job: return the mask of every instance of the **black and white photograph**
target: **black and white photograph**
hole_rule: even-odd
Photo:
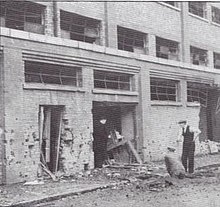
[[[159,1],[137,0],[0,0],[0,207],[220,207],[220,1]]]

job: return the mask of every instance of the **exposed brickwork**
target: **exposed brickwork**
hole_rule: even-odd
[[[41,3],[47,6],[45,12],[45,36],[16,30],[3,30],[6,37],[2,38],[4,61],[0,59],[4,64],[4,80],[5,90],[2,91],[3,80],[0,81],[0,127],[5,128],[5,139],[4,146],[2,136],[0,143],[0,184],[5,176],[1,173],[6,171],[6,183],[12,183],[36,179],[39,167],[40,157],[39,120],[39,106],[52,105],[64,106],[64,114],[69,124],[62,120],[60,160],[60,170],[69,175],[79,172],[85,168],[94,168],[92,143],[93,139],[92,135],[93,129],[92,102],[97,101],[128,103],[135,103],[137,108],[131,109],[124,107],[122,111],[122,131],[126,137],[135,138],[138,151],[145,161],[163,159],[167,146],[175,146],[181,154],[181,145],[177,146],[176,140],[179,130],[177,122],[181,119],[187,119],[190,125],[202,128],[201,140],[205,140],[207,136],[207,120],[206,111],[200,110],[200,106],[187,106],[186,101],[187,97],[186,84],[187,80],[201,82],[206,78],[215,81],[218,85],[220,81],[219,74],[202,72],[200,68],[186,67],[165,59],[161,65],[161,60],[155,58],[156,52],[155,35],[182,43],[181,56],[183,61],[190,63],[189,44],[209,50],[209,57],[213,50],[220,51],[219,45],[219,27],[213,25],[206,21],[190,16],[186,6],[183,13],[177,9],[173,9],[157,2],[124,3],[116,2],[98,2],[94,3],[88,2],[57,2],[58,11],[54,13],[54,4],[50,2],[45,2]],[[22,53],[34,54],[39,61],[49,56],[54,61],[65,61],[65,64],[82,65],[83,88],[67,91],[58,87],[58,89],[48,90],[42,84],[42,88],[32,89],[24,85],[24,65]],[[101,45],[109,45],[110,49],[90,44],[53,37],[54,33],[54,15],[57,12],[57,34],[60,38],[59,15],[60,9],[96,19],[101,20]],[[94,92],[93,73],[94,69],[114,71],[116,67],[120,72],[126,70],[135,75],[136,94],[104,93]],[[152,105],[150,98],[150,70],[157,70],[157,76],[180,80],[180,105]],[[153,61],[144,56],[117,50],[117,25],[140,31],[149,34],[148,42],[150,58],[154,58]],[[219,133],[215,125],[214,132],[215,140]],[[5,157],[6,168],[2,161]],[[184,25],[180,18],[184,18]],[[216,116],[214,121],[220,119]],[[8,104],[3,105],[3,101]]]

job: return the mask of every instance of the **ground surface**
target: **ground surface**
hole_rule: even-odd
[[[53,182],[52,180],[44,179],[43,184],[37,185],[24,185],[23,183],[5,186],[0,186],[0,206],[10,206],[14,204],[19,206],[38,207],[93,207],[91,206],[106,207],[167,207],[220,207],[220,154],[200,157],[196,157],[195,166],[197,169],[194,178],[186,178],[182,180],[176,179],[171,179],[167,174],[164,163],[151,163],[140,166],[130,166],[105,168],[97,170],[89,171],[84,174],[80,174],[73,177],[61,177],[58,182]],[[103,186],[111,184],[110,188],[88,192],[93,189],[99,186]],[[49,198],[57,195],[57,200],[52,199],[52,202],[45,202],[44,198]],[[88,191],[84,194],[76,193],[84,190]],[[64,198],[65,194],[73,195]]]
[[[161,189],[163,191],[151,191],[147,188],[139,188],[140,184],[127,185],[119,187],[115,189],[107,189],[85,194],[83,195],[65,198],[60,200],[42,204],[35,206],[38,207],[46,207],[44,206],[53,207],[96,207],[94,206],[103,207],[220,207],[220,182],[214,177],[209,178],[189,179],[185,179],[177,183],[173,186],[168,187]]]

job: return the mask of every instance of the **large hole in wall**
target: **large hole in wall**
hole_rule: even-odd
[[[125,145],[121,145],[118,147],[110,149],[113,144],[110,142],[117,140],[118,144],[123,139],[131,140],[135,138],[135,117],[134,113],[135,109],[135,104],[125,104],[102,102],[93,102],[93,134],[94,140],[93,145],[94,155],[95,167],[100,167],[104,164],[106,159],[114,159],[118,162],[127,162],[125,163],[131,162],[132,157],[130,155]],[[99,121],[103,119],[107,120],[105,124],[103,124]]]
[[[52,172],[56,172],[59,168],[59,155],[60,137],[61,135],[62,117],[64,109],[64,106],[40,106],[39,117],[40,134],[41,148],[41,162],[48,167],[48,169]]]

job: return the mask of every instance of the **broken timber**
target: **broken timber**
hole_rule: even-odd
[[[117,143],[111,143],[109,146],[108,144],[107,151],[109,151],[118,147],[126,144],[131,151],[137,162],[142,165],[143,163],[139,155],[133,145],[130,140],[127,140],[125,139]]]

